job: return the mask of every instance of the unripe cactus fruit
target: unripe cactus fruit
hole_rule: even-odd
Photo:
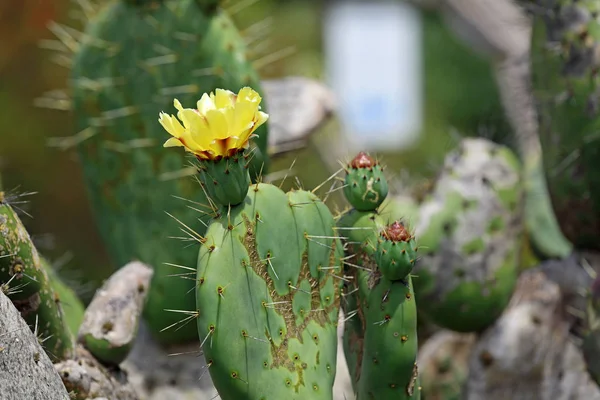
[[[384,229],[381,233],[376,252],[375,257],[378,266],[383,275],[391,281],[404,280],[414,267],[417,255],[417,246],[414,238],[408,231],[402,222],[396,221]]]
[[[383,174],[383,169],[377,161],[365,153],[361,151],[355,158],[351,160],[347,167],[345,180],[344,193],[347,199],[356,210],[363,211],[372,211],[378,208],[386,197],[388,193],[388,184]]]

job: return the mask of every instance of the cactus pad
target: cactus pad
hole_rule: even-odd
[[[53,362],[70,357],[73,353],[74,337],[69,328],[66,321],[60,298],[50,284],[50,279],[40,256],[22,222],[11,206],[2,200],[3,195],[0,191],[0,288],[11,300],[31,329],[36,332],[47,354]]]
[[[337,326],[341,288],[342,248],[334,230],[335,222],[327,207],[311,192],[293,191],[286,194],[275,186],[264,184],[250,185],[246,199],[210,224],[198,257],[197,281],[198,331],[213,381],[222,399],[332,399],[332,388],[336,372]]]

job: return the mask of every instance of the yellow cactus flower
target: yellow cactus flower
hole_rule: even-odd
[[[268,115],[260,110],[261,97],[257,92],[248,87],[244,87],[236,94],[228,90],[216,89],[215,93],[205,93],[197,103],[197,109],[184,108],[178,100],[174,99],[174,107],[178,110],[177,117],[161,112],[159,116],[159,121],[166,131],[173,136],[164,143],[163,147],[184,147],[186,151],[193,153],[198,158],[204,160],[214,160],[233,155],[239,151],[248,148],[249,141],[256,129],[268,120]],[[179,121],[183,121],[183,126]]]

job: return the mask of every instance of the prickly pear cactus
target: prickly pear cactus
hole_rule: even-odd
[[[172,137],[164,143],[166,147],[183,147],[197,158],[202,186],[216,197],[209,199],[217,215],[209,224],[198,256],[196,297],[197,303],[197,328],[211,377],[222,399],[332,399],[333,384],[336,372],[337,328],[342,281],[341,275],[343,250],[340,239],[336,236],[334,218],[323,202],[313,193],[301,190],[285,193],[276,186],[262,183],[250,184],[247,162],[249,143],[256,129],[267,121],[268,116],[260,110],[261,96],[246,86],[236,94],[222,89],[202,96],[195,109],[180,109],[178,116],[183,125],[174,117],[161,112],[160,122]]]
[[[360,211],[354,208],[341,216],[338,222],[338,230],[346,240],[345,275],[349,276],[349,280],[344,286],[344,299],[342,304],[346,318],[344,337],[344,350],[357,399],[420,399],[420,393],[417,363],[417,311],[410,273],[415,263],[417,247],[414,238],[400,221],[387,225],[377,211],[387,195],[387,190],[378,201]],[[355,174],[357,163],[364,169],[377,171],[378,163],[368,155],[361,153],[348,164],[347,177]],[[353,205],[358,193],[351,193],[352,190],[363,191],[363,187],[356,185],[346,191],[349,202]],[[385,181],[382,173],[378,178]]]
[[[416,235],[419,239],[419,257],[414,272],[415,291],[420,301],[420,309],[424,310],[434,323],[452,330],[463,332],[481,331],[494,322],[508,303],[513,292],[519,271],[521,242],[523,235],[521,175],[518,159],[507,148],[481,138],[463,140],[458,149],[447,155],[443,169],[431,194],[421,203],[418,216],[413,222]]]
[[[222,399],[257,399],[268,398],[305,399],[332,399],[332,389],[336,371],[337,327],[341,286],[342,246],[334,231],[335,221],[327,207],[312,193],[304,191],[292,191],[286,194],[275,186],[264,184],[251,185],[244,203],[234,207],[210,224],[199,256],[197,300],[198,308],[202,310],[198,318],[198,330],[204,344],[203,349],[215,385]]]
[[[528,4],[533,16],[533,26],[531,50],[532,89],[537,102],[540,126],[540,139],[543,147],[544,171],[548,179],[548,186],[554,210],[563,233],[577,248],[600,249],[600,176],[597,171],[596,164],[600,151],[598,132],[600,125],[598,80],[600,28],[598,17],[600,3],[596,1],[560,0],[528,0],[520,3]]]
[[[3,192],[0,192],[0,288],[11,300],[31,329],[37,335],[50,359],[54,362],[68,358],[73,354],[74,338],[66,321],[60,298],[50,284],[50,279],[40,256],[22,222],[14,210],[5,200]]]
[[[208,220],[212,215],[210,208],[197,205],[207,203],[204,191],[194,178],[195,168],[188,163],[183,152],[165,152],[160,148],[164,132],[156,120],[160,111],[172,108],[174,95],[184,103],[196,102],[202,92],[220,87],[236,91],[246,84],[258,87],[258,76],[245,56],[245,44],[231,20],[215,1],[184,0],[146,1],[111,0],[102,3],[87,24],[83,38],[74,56],[71,77],[79,154],[92,206],[101,235],[116,266],[120,267],[135,259],[151,264],[155,270],[144,317],[160,342],[172,343],[196,338],[197,332],[193,324],[179,324],[182,314],[167,310],[191,311],[196,307],[193,289],[195,280],[175,265],[189,266],[195,262],[198,248],[180,240],[169,238],[182,236],[178,226],[173,224],[174,218],[184,222],[192,230],[203,234],[205,227],[201,220]],[[266,124],[257,129],[256,147],[252,152],[250,170],[259,170],[266,161]]]

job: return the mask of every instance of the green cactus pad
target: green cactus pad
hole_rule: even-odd
[[[388,193],[388,184],[383,172],[381,165],[375,160],[361,151],[347,166],[346,176],[345,180],[344,193],[347,199],[354,208],[360,211],[372,211],[377,209],[385,199]]]
[[[447,156],[445,166],[429,199],[421,204],[419,217],[415,224],[415,235],[419,239],[420,257],[415,266],[413,280],[420,307],[434,323],[446,328],[462,332],[480,331],[491,325],[500,315],[511,298],[517,278],[520,264],[520,247],[524,235],[522,209],[522,180],[516,159],[506,148],[481,138],[463,140],[459,148]]]
[[[388,280],[393,281],[405,279],[412,270],[417,258],[417,246],[413,236],[412,237],[403,224],[397,221],[385,228],[381,234],[375,255],[375,259],[380,271]]]
[[[364,273],[359,273],[359,291],[364,294],[368,293],[364,315],[366,327],[360,377],[358,379],[358,399],[418,399],[419,389],[416,383],[418,371],[416,363],[418,346],[417,333],[417,310],[410,275],[407,279],[407,283],[390,281],[383,277],[378,281]]]
[[[238,153],[230,157],[223,158],[218,160],[203,160],[200,164],[202,183],[206,189],[209,199],[221,206],[238,205],[245,199],[250,183],[247,161],[249,154]]]
[[[22,222],[16,213],[10,205],[2,201],[2,194],[0,191],[0,288],[11,300],[31,329],[43,343],[43,347],[52,361],[60,361],[73,355],[74,337],[67,324],[60,299],[50,284],[50,279],[40,256]]]
[[[191,311],[195,309],[194,282],[179,266],[195,265],[199,244],[170,238],[183,236],[175,217],[201,236],[206,230],[204,223],[212,217],[203,189],[196,180],[196,172],[184,152],[166,151],[161,147],[169,136],[156,120],[159,113],[172,108],[174,96],[184,104],[195,104],[202,94],[221,88],[236,92],[244,86],[250,86],[260,92],[260,82],[257,74],[245,56],[245,43],[232,21],[222,10],[211,7],[212,13],[207,13],[198,0],[166,0],[139,7],[117,0],[111,0],[102,3],[85,28],[84,37],[74,55],[71,82],[78,149],[89,196],[100,234],[116,268],[136,259],[152,266],[155,271],[144,315],[150,328],[160,342],[171,343],[198,339],[194,325],[181,323],[181,313],[167,310]],[[255,131],[258,136],[255,142],[264,157],[253,156],[251,168],[266,167],[267,124]]]
[[[341,275],[343,250],[334,230],[335,226],[333,217],[325,205],[314,194],[303,191],[293,191],[286,194],[276,187],[268,184],[251,185],[244,202],[210,224],[198,257],[197,286],[196,294],[199,313],[197,328],[211,377],[222,399],[332,399],[332,389],[336,371],[337,325],[341,287]]]

